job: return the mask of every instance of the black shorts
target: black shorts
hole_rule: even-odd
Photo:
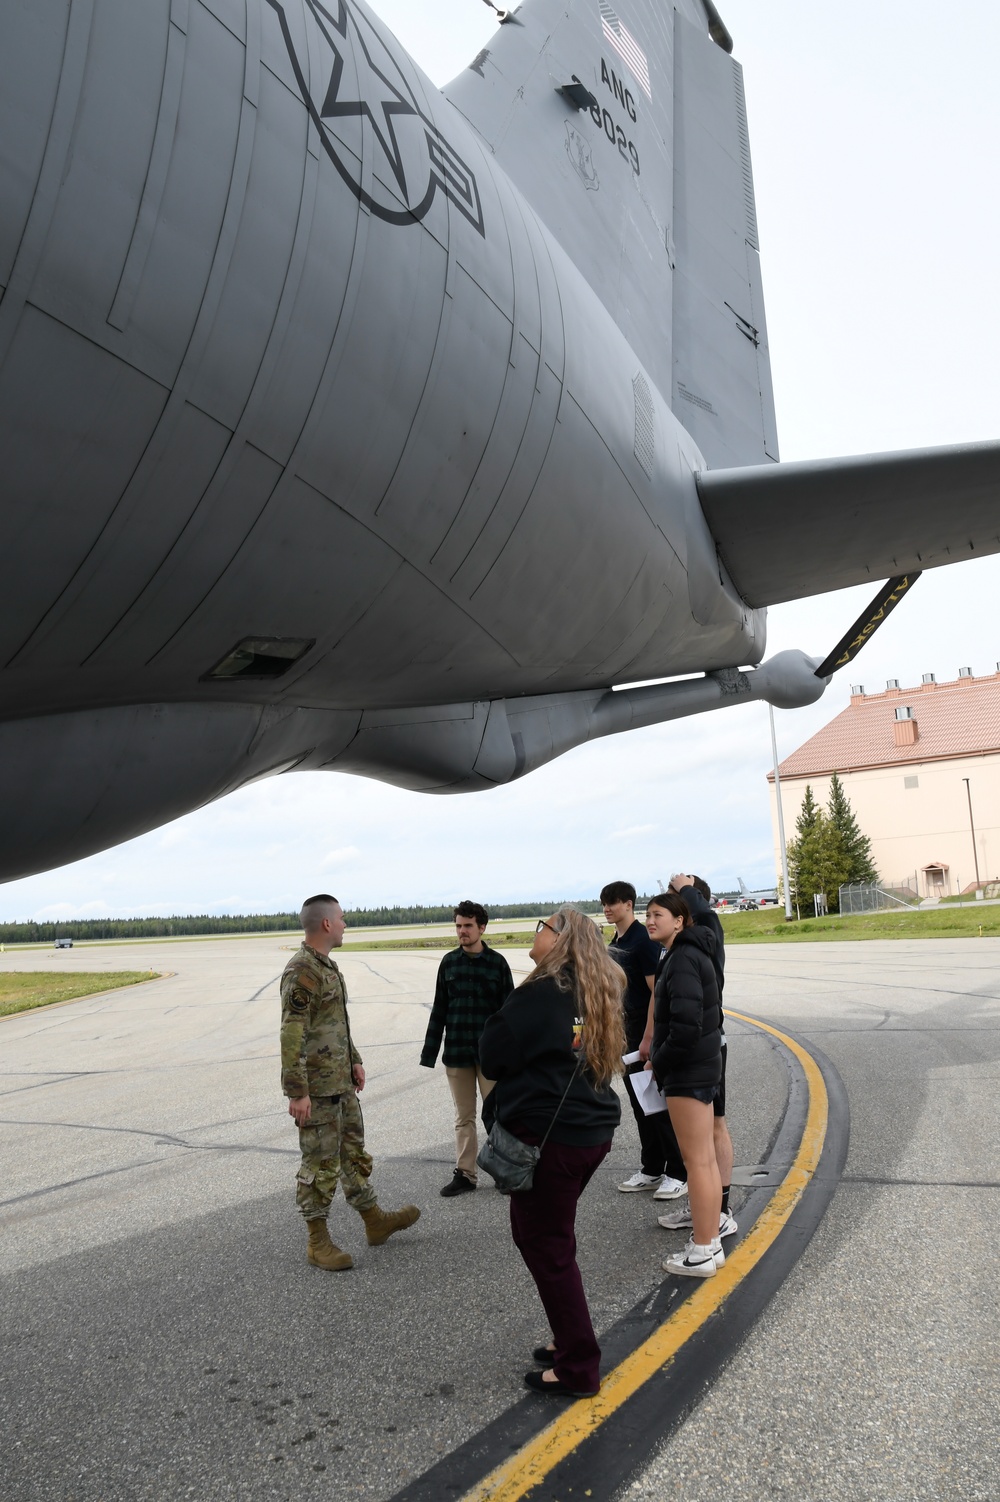
[[[713,1102],[714,1114],[717,1118],[724,1118],[726,1114],[726,1071],[728,1048],[724,1042],[721,1052],[722,1056],[722,1076]]]
[[[666,1098],[679,1097],[692,1098],[707,1105],[714,1104],[719,1089],[718,1085],[699,1087],[682,1087],[670,1088],[665,1091]]]

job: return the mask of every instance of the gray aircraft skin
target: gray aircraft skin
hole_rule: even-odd
[[[263,776],[298,768],[344,770],[435,793],[505,784],[586,739],[754,698],[794,707],[819,697],[818,659],[787,652],[763,665],[766,605],[998,550],[998,445],[778,466],[742,75],[715,6],[698,1],[526,0],[463,74],[439,92],[360,0],[0,0],[0,492],[5,587],[0,598],[0,757],[5,789],[0,878],[13,879],[103,849]],[[692,674],[685,681],[614,691],[612,686]]]

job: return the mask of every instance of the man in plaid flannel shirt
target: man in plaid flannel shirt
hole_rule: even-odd
[[[477,1186],[476,1084],[483,1100],[494,1085],[479,1069],[478,1043],[488,1017],[500,1008],[515,986],[505,957],[488,947],[482,937],[488,922],[488,913],[480,904],[465,900],[453,910],[459,946],[445,955],[439,967],[434,1001],[420,1059],[420,1064],[433,1069],[444,1036],[443,1061],[455,1108],[456,1167],[451,1181],[440,1190],[442,1196],[449,1197],[473,1191]]]

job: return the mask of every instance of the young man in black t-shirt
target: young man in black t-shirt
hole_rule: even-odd
[[[623,1003],[627,1053],[640,1051],[640,1063],[627,1067],[633,1072],[641,1068],[648,1057],[652,1033],[652,996],[654,975],[662,951],[634,915],[635,889],[629,882],[617,881],[605,885],[600,895],[606,922],[614,924],[615,932],[609,944],[609,953],[626,973],[627,987]],[[686,1193],[686,1177],[681,1157],[666,1113],[647,1116],[636,1100],[626,1073],[625,1083],[636,1121],[641,1147],[640,1169],[617,1186],[624,1193],[651,1191],[656,1200],[674,1199]]]

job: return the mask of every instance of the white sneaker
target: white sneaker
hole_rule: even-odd
[[[662,1263],[663,1270],[670,1274],[689,1277],[707,1278],[715,1275],[718,1267],[715,1248],[718,1243],[714,1242],[708,1246],[689,1244],[680,1252],[674,1254]],[[721,1255],[721,1244],[718,1251]]]
[[[725,1254],[721,1244],[721,1238],[715,1238],[711,1243],[711,1247],[717,1268],[721,1268],[725,1262]],[[694,1249],[695,1245],[693,1238],[689,1238],[683,1250],[683,1256],[690,1256]]]
[[[669,1230],[694,1229],[689,1205],[682,1208],[657,1217],[658,1224],[663,1228]],[[727,1212],[720,1215],[720,1225],[719,1234],[720,1238],[728,1237],[736,1234],[738,1230],[738,1224],[733,1216]]]
[[[658,1175],[647,1175],[639,1171],[617,1186],[621,1192],[638,1192],[653,1189],[660,1181]]]
[[[687,1193],[687,1185],[686,1181],[679,1180],[665,1174],[663,1175],[657,1188],[654,1193],[654,1199],[659,1201],[672,1200],[680,1197]]]

